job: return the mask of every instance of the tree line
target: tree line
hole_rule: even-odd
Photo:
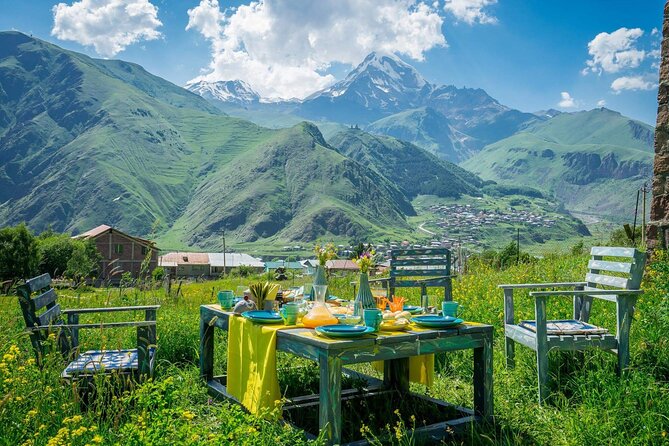
[[[92,241],[71,238],[69,234],[58,233],[49,229],[37,235],[33,234],[24,223],[14,226],[0,229],[0,281],[27,279],[43,273],[48,273],[53,277],[63,277],[74,280],[77,284],[88,277],[93,277],[97,275],[102,258]]]

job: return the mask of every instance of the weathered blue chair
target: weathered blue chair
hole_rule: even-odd
[[[44,355],[48,346],[48,337],[52,332],[56,337],[58,347],[68,363],[61,376],[67,381],[77,381],[84,378],[89,378],[96,373],[117,373],[127,375],[152,374],[156,341],[156,312],[160,305],[61,310],[55,291],[51,286],[51,277],[47,273],[29,280],[18,288],[17,292],[29,336],[37,358],[38,365],[42,366]],[[118,350],[95,350],[79,353],[79,329],[92,329],[116,328],[119,327],[137,327],[137,348]],[[94,323],[79,324],[79,314],[118,312],[121,311],[145,311],[145,321]],[[67,325],[62,318],[64,314],[67,318]],[[32,293],[38,294],[31,298]]]
[[[395,295],[396,288],[420,287],[422,296],[427,296],[427,289],[432,287],[443,288],[443,301],[452,301],[452,280],[453,276],[451,270],[451,251],[446,248],[423,248],[419,249],[393,249],[391,253],[389,277],[370,280],[369,283],[380,283],[387,288],[389,297]],[[439,308],[442,304],[438,302],[434,304]]]
[[[544,401],[548,394],[548,352],[552,349],[578,351],[596,348],[616,354],[618,358],[618,374],[622,373],[629,365],[629,338],[634,306],[638,296],[646,259],[646,254],[632,248],[606,247],[593,247],[584,282],[565,283],[515,284],[498,285],[504,292],[505,341],[507,367],[513,368],[515,364],[514,355],[516,341],[536,351],[539,394],[540,403]],[[588,324],[593,297],[616,303],[617,311],[616,335],[611,334],[607,329]],[[573,290],[535,291],[529,293],[535,299],[535,320],[516,323],[514,316],[514,298],[513,293],[515,289],[547,289],[550,288],[573,288]],[[547,320],[546,305],[548,296],[573,297],[573,319],[565,320]]]

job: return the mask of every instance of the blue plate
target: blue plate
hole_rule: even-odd
[[[277,313],[269,311],[261,310],[253,310],[242,313],[242,316],[252,321],[252,322],[270,324],[275,324],[282,323],[283,321],[282,317]]]
[[[464,322],[462,319],[449,316],[429,315],[423,315],[419,316],[415,316],[410,320],[417,325],[424,327],[431,328],[447,328],[451,327],[456,326]]]
[[[374,328],[370,327],[354,325],[328,325],[324,326],[316,327],[316,333],[327,337],[340,338],[353,338],[362,336],[368,333],[374,332]]]
[[[403,311],[408,311],[412,314],[416,314],[422,312],[422,307],[418,306],[408,305],[406,305],[403,307]]]

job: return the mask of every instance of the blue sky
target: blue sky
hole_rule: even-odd
[[[654,125],[656,109],[658,50],[662,18],[663,0],[442,0],[423,2],[408,0],[268,0],[248,6],[250,2],[203,0],[84,0],[57,2],[43,0],[25,1],[0,0],[0,30],[19,30],[67,48],[96,57],[119,58],[141,64],[151,72],[182,86],[193,78],[217,79],[242,78],[265,96],[301,97],[342,77],[371,50],[392,51],[417,68],[430,82],[482,88],[503,104],[526,111],[554,108],[570,111],[595,108],[599,104]]]

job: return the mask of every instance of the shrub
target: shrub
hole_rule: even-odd
[[[153,269],[152,273],[152,277],[154,281],[159,282],[163,280],[165,276],[166,273],[164,268],[162,267],[157,267]]]
[[[0,280],[19,279],[33,277],[37,271],[38,261],[38,256],[37,243],[34,236],[26,226],[22,223],[16,226],[0,229]]]
[[[76,285],[88,278],[95,276],[98,271],[99,263],[101,257],[94,244],[89,240],[73,240],[73,251],[67,263],[67,268],[65,272],[66,276],[73,279]]]

